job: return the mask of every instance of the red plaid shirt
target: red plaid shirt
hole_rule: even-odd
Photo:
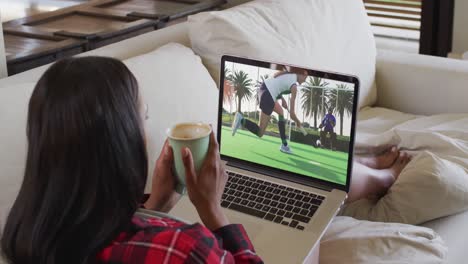
[[[133,226],[127,231],[123,232],[108,246],[101,251],[97,257],[99,263],[143,263],[147,264],[152,263],[263,263],[260,257],[256,255],[255,251],[244,229],[241,225],[229,225],[212,232],[199,224],[190,225],[168,218],[142,218],[138,216],[134,216],[132,220]]]

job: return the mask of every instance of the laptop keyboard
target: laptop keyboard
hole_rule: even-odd
[[[309,223],[312,217],[322,203],[325,197],[274,183],[261,180],[231,172],[228,172],[229,177],[222,197],[221,206],[230,209],[247,214],[293,228],[300,230],[304,230],[305,224]]]

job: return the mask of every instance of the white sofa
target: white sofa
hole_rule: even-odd
[[[417,55],[412,55],[389,51],[379,50],[377,58],[377,72],[376,77],[378,89],[378,100],[374,108],[367,108],[362,111],[372,111],[382,107],[417,115],[425,115],[443,113],[468,113],[468,105],[465,100],[468,96],[468,63],[454,60]],[[191,48],[187,23],[182,23],[152,32],[83,54],[82,56],[89,55],[108,56],[123,60],[147,53],[167,43],[176,42]],[[423,224],[437,231],[448,245],[449,251],[447,263],[465,263],[467,255],[464,241],[468,234],[468,212],[443,218]],[[21,179],[9,179],[4,175],[0,175],[0,227],[16,195]],[[12,89],[22,83],[35,83],[48,66],[44,66],[23,73],[0,80],[0,89]],[[378,124],[387,129],[402,122],[394,120]],[[0,146],[9,139],[0,135]],[[372,133],[372,131],[362,131],[358,124],[358,132]],[[24,136],[25,131],[16,131],[19,135]],[[186,102],[186,108],[190,109],[190,102]],[[218,101],[215,97],[205,99]],[[7,158],[0,155],[0,161]],[[16,152],[14,148],[9,152]],[[19,165],[23,161],[17,161]],[[0,171],[5,171],[1,167]]]

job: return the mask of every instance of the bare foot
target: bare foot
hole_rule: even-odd
[[[402,171],[411,160],[411,156],[407,153],[403,152],[401,152],[399,156],[392,166],[388,169],[385,171],[388,171],[390,175],[391,174],[395,181],[397,179]]]
[[[388,190],[394,183],[401,173],[402,171],[411,160],[411,156],[407,153],[401,152],[398,157],[390,168],[381,170],[378,170],[378,173],[376,173],[377,179],[376,190],[375,194],[377,197],[381,197],[386,194]]]
[[[407,153],[401,152],[394,160],[393,164],[389,168],[380,170],[372,168],[363,164],[359,163],[354,164],[353,171],[353,179],[351,182],[350,192],[348,194],[348,203],[365,198],[374,199],[378,199],[387,193],[389,189],[394,183],[405,167],[411,160],[411,156]]]
[[[393,146],[380,154],[375,156],[356,156],[355,160],[360,163],[371,168],[378,169],[385,169],[389,168],[394,164],[400,153],[399,152],[398,148],[395,146]]]

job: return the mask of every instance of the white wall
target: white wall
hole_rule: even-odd
[[[455,13],[454,20],[453,43],[453,48],[452,52],[457,54],[461,54],[468,51],[468,0],[455,0]]]
[[[7,76],[6,55],[4,44],[3,32],[2,23],[0,22],[0,78],[3,78]],[[1,13],[0,15],[0,20],[1,22]]]

